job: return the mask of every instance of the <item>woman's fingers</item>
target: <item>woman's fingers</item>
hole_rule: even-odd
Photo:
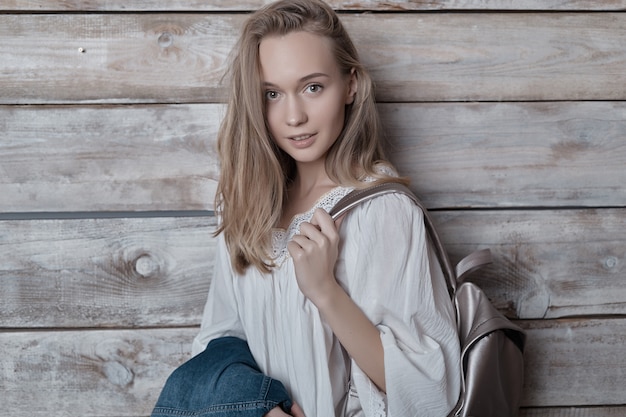
[[[264,417],[289,417],[289,414],[287,414],[278,406],[277,406],[264,415]]]
[[[303,411],[298,404],[294,403],[291,408],[291,415],[294,417],[305,417]]]
[[[314,226],[315,225],[319,226],[319,230],[326,235],[330,233],[336,232],[336,227],[333,221],[331,216],[324,210],[319,208],[315,210],[311,222]]]

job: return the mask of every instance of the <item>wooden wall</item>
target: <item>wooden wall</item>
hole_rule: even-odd
[[[225,92],[219,78],[246,11],[259,7],[263,0],[83,0],[0,0],[0,392],[2,416],[148,416],[168,373],[189,357],[190,342],[198,327],[212,269],[214,219],[211,206],[218,170],[213,146]],[[614,417],[626,415],[626,354],[626,13],[626,0],[501,0],[365,1],[334,0],[375,78],[392,158],[433,212],[455,260],[475,248],[492,247],[496,262],[479,281],[500,308],[529,331],[523,417]]]

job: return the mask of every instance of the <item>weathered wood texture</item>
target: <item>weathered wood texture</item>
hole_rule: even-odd
[[[475,249],[491,247],[494,254],[494,265],[487,267],[473,279],[481,285],[499,308],[508,312],[510,316],[530,319],[590,315],[626,315],[626,292],[622,291],[626,268],[626,240],[623,236],[626,229],[626,209],[611,210],[508,211],[503,212],[491,211],[470,212],[458,211],[437,213],[435,219],[440,225],[442,236],[452,258],[457,261]]]
[[[626,107],[623,102],[548,103],[497,103],[381,104],[380,108],[389,141],[388,152],[400,171],[412,178],[414,189],[428,206],[434,208],[493,207],[626,206]],[[191,105],[93,106],[0,106],[0,205],[0,212],[180,210],[211,209],[218,173],[215,138],[222,112],[219,104]]]
[[[567,103],[543,102],[539,103],[446,103],[417,105],[401,104],[381,106],[383,120],[391,143],[388,147],[389,155],[399,170],[412,178],[415,190],[430,207],[491,207],[626,206],[626,107],[623,102],[587,102]]]
[[[523,408],[520,410],[519,417],[623,417],[626,413],[626,407],[617,406],[615,407],[567,407],[563,408],[559,407],[541,408]]]
[[[212,271],[214,239],[210,236],[214,229],[214,217],[199,217],[183,218],[168,217],[162,218],[53,220],[0,222],[0,236],[9,238],[0,239],[0,287],[2,291],[2,302],[0,308],[0,328],[145,327],[183,325],[198,325],[208,290]]]
[[[107,331],[30,332],[0,333],[0,344],[6,352],[16,352],[0,361],[0,375],[7,376],[0,379],[3,405],[0,415],[6,417],[61,416],[65,417],[108,416],[148,416],[167,377],[174,368],[189,358],[189,346],[197,329],[170,329]]]
[[[626,331],[624,319],[603,320],[599,319],[571,319],[559,321],[541,321],[525,322],[523,326],[527,329],[529,342],[525,357],[529,359],[525,371],[525,404],[550,406],[569,405],[591,405],[603,402],[607,404],[626,404],[626,392],[621,383],[626,377],[626,357],[623,353]]]
[[[3,393],[3,407],[0,414],[13,417],[48,416],[52,409],[54,415],[70,417],[99,416],[147,416],[157,397],[163,381],[174,368],[189,357],[188,348],[198,328],[183,329],[101,330],[57,332],[28,332],[0,333],[0,343],[6,351],[20,353],[6,356],[0,363],[0,375],[11,376],[0,380],[0,389]],[[536,406],[560,406],[557,410],[526,410],[521,416],[577,417],[582,416],[617,416],[626,411],[625,407],[611,407],[603,410],[595,409],[578,411],[563,407],[592,406],[600,402],[608,404],[622,404],[626,402],[626,394],[621,383],[625,377],[626,361],[622,348],[626,340],[626,321],[622,319],[588,320],[550,320],[523,322],[528,331],[528,344],[524,404]]]
[[[268,0],[214,1],[188,0],[25,0],[0,0],[0,346],[4,347],[0,367],[0,416],[147,416],[169,372],[189,357],[189,343],[196,333],[211,277],[215,219],[210,212],[218,173],[214,144],[224,101],[223,75],[229,52],[246,14]],[[391,158],[431,209],[454,261],[476,248],[492,247],[495,263],[474,277],[500,309],[529,330],[523,417],[614,417],[626,415],[624,342],[626,330],[626,104],[626,0],[422,0],[333,0],[375,80]]]
[[[212,207],[218,173],[215,138],[221,116],[218,105],[174,105],[170,106],[153,106],[83,107],[63,106],[23,107],[3,106],[0,109],[0,141],[0,196],[0,212],[81,211],[194,210]]]
[[[378,100],[389,102],[410,101],[535,100],[624,100],[626,94],[626,13],[555,13],[385,14],[346,15],[344,20],[378,84]],[[0,103],[43,104],[47,103],[212,102],[223,100],[224,92],[220,83],[229,51],[245,16],[238,14],[57,14],[25,15],[0,14],[0,59],[3,69],[0,73]]]
[[[370,10],[393,11],[446,10],[535,10],[543,11],[547,10],[562,11],[611,11],[626,10],[626,1],[620,0],[491,0],[484,1],[468,0],[394,0],[390,1],[376,0],[329,0],[328,3],[338,10],[368,11]],[[135,0],[131,2],[120,0],[0,0],[0,11],[31,11],[35,12],[48,11],[162,11],[247,11],[254,10],[268,3],[268,0],[214,0],[210,1],[202,0]]]
[[[199,323],[210,280],[212,265],[214,219],[209,217],[179,218],[0,221],[0,236],[13,236],[0,241],[0,259],[4,259],[0,274],[0,287],[3,291],[3,301],[0,307],[0,328],[63,327],[118,327],[195,326]],[[512,211],[496,212],[453,211],[433,213],[451,255],[456,261],[473,250],[487,246],[494,252],[494,264],[475,278],[502,311],[512,317],[534,319],[590,315],[623,315],[626,311],[626,289],[622,283],[626,271],[626,209],[603,210]]]

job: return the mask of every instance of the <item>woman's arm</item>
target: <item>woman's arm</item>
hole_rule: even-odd
[[[386,387],[384,363],[384,353],[379,331],[365,315],[362,311],[339,285],[336,285],[336,289],[320,300],[316,304],[322,315],[348,353],[363,371],[376,385],[381,391],[386,392]]]
[[[264,417],[290,417],[288,416],[297,417],[305,417],[305,416],[302,410],[298,405],[294,403],[291,408],[291,414],[288,414],[283,411],[281,407],[278,406],[269,411]]]
[[[351,357],[363,371],[382,391],[386,391],[384,360],[384,353],[379,331],[338,283],[334,275],[334,268],[338,254],[339,237],[336,224],[324,210],[318,209],[314,214],[311,223],[303,223],[300,228],[300,234],[295,236],[287,247],[294,261],[298,284],[304,295],[314,303],[343,346]]]
[[[245,334],[237,309],[237,302],[233,288],[234,274],[231,265],[223,234],[217,237],[217,244],[213,274],[203,313],[200,331],[193,340],[192,352],[194,356],[202,352],[211,340],[219,337],[232,336],[245,340]]]

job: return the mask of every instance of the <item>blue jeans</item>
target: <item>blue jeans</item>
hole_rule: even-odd
[[[261,417],[279,405],[289,415],[292,403],[289,396],[282,383],[261,373],[250,352],[247,342],[234,337],[223,337],[211,341],[204,352],[189,360],[174,371],[168,379],[150,417]]]

